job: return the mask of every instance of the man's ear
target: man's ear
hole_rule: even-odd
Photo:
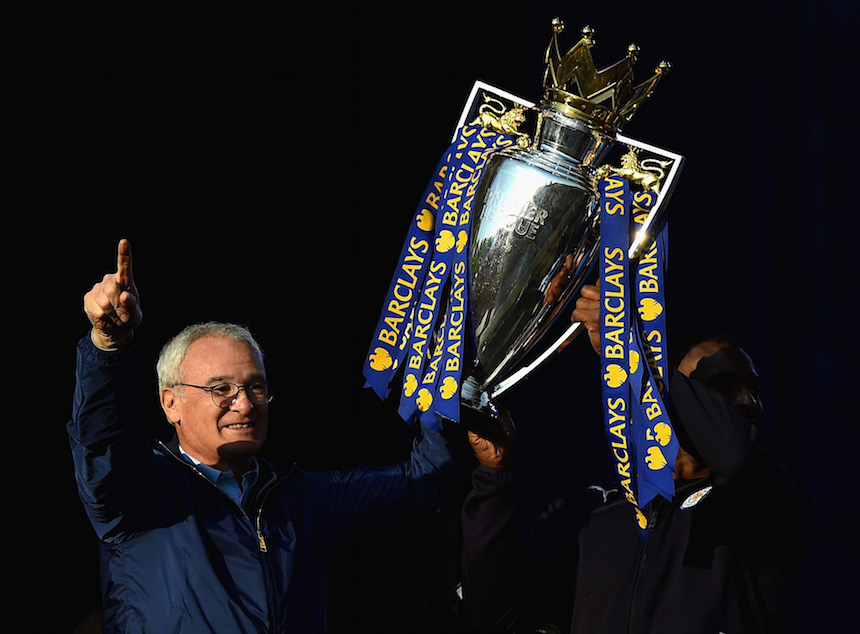
[[[180,403],[180,398],[173,387],[167,387],[162,389],[160,399],[162,408],[168,420],[171,424],[176,425],[180,423],[181,418]]]

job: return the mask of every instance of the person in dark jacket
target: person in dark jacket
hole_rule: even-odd
[[[806,488],[773,455],[764,442],[759,425],[763,414],[758,376],[747,352],[726,338],[710,336],[693,343],[671,377],[669,389],[675,426],[682,445],[675,470],[675,495],[671,502],[659,497],[644,510],[648,519],[648,539],[642,538],[616,480],[564,492],[535,522],[525,538],[518,533],[517,500],[519,494],[511,419],[505,416],[507,435],[470,435],[480,463],[473,473],[473,486],[463,506],[462,594],[464,615],[478,631],[603,633],[704,634],[782,631],[814,514]],[[599,353],[599,287],[586,286],[572,318],[584,323]]]
[[[161,405],[176,434],[171,442],[150,443],[142,420],[137,357],[133,334],[143,320],[132,272],[130,244],[125,239],[119,243],[117,271],[104,277],[84,298],[84,307],[93,329],[77,346],[77,378],[73,414],[68,427],[80,497],[100,542],[104,631],[164,634],[169,632],[290,633],[312,634],[325,631],[328,565],[335,548],[360,528],[373,529],[393,519],[437,514],[455,474],[449,444],[435,430],[421,429],[410,457],[398,465],[359,468],[346,472],[307,473],[294,465],[279,470],[258,455],[267,434],[269,396],[262,351],[245,328],[229,324],[210,323],[191,326],[165,346],[158,363]]]

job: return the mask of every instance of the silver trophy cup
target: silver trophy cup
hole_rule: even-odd
[[[537,106],[483,84],[476,84],[462,118],[520,136],[520,143],[496,154],[488,161],[476,199],[469,254],[471,315],[474,332],[474,360],[463,378],[461,402],[478,409],[520,381],[577,334],[582,325],[569,323],[573,302],[592,268],[599,245],[600,224],[597,183],[609,170],[622,175],[639,187],[656,191],[659,196],[648,218],[631,241],[629,257],[634,260],[665,223],[665,207],[683,163],[683,157],[621,135],[619,131],[669,66],[662,63],[651,79],[635,87],[632,82],[632,67],[637,49],[631,45],[626,59],[603,71],[595,72],[590,52],[593,32],[585,28],[583,39],[564,56],[558,54],[557,37],[564,27],[555,20],[553,38],[548,50],[545,99]],[[511,127],[504,114],[513,110],[535,113],[537,119],[533,139]],[[611,154],[621,152],[621,165],[613,168],[606,163]]]

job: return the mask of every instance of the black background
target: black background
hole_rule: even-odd
[[[411,213],[450,135],[473,82],[478,79],[538,101],[550,20],[560,15],[569,27],[562,44],[573,45],[585,23],[597,29],[596,63],[602,67],[620,59],[631,40],[640,46],[640,79],[665,58],[674,68],[624,133],[682,154],[688,159],[670,208],[669,331],[713,326],[741,336],[764,378],[768,421],[775,450],[809,483],[817,499],[818,522],[792,632],[858,630],[856,341],[858,205],[856,199],[858,72],[855,60],[858,13],[851,1],[746,2],[589,5],[569,2],[412,4],[397,10],[321,3],[280,11],[104,8],[88,10],[66,8],[4,21],[4,135],[2,305],[8,354],[6,362],[7,485],[21,496],[7,512],[7,544],[18,591],[36,604],[15,602],[48,631],[68,632],[98,603],[93,539],[77,500],[65,434],[74,372],[73,344],[86,330],[80,296],[114,265],[118,238],[130,237],[146,319],[139,333],[145,389],[151,389],[153,431],[163,435],[151,368],[162,341],[186,324],[201,319],[235,320],[252,326],[266,350],[278,393],[270,447],[294,454],[306,470],[387,461],[402,455],[404,430],[392,407],[363,389],[362,363]],[[457,519],[453,513],[425,531],[387,534],[363,544],[333,569],[331,631],[452,632],[452,587],[456,581]],[[578,340],[507,397],[517,421],[536,508],[556,481],[581,477],[572,464],[600,463],[603,449],[591,413],[596,386],[595,361],[584,340]],[[792,530],[792,509],[785,509],[785,530]]]

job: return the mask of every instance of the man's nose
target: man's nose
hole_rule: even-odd
[[[753,422],[759,422],[763,409],[758,394],[750,389],[743,388],[738,390],[735,396],[733,405],[734,409]]]
[[[238,393],[236,395],[231,402],[230,407],[231,410],[242,412],[248,412],[254,408],[254,405],[250,399],[245,388],[240,386]]]

